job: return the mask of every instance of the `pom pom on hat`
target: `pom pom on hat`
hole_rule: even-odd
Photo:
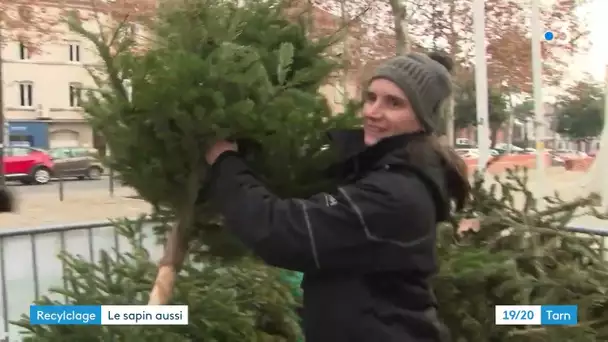
[[[429,58],[437,62],[443,66],[451,73],[453,70],[454,66],[454,62],[452,58],[445,53],[439,52],[432,52],[428,54]]]

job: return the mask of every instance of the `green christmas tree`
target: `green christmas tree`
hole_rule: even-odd
[[[592,206],[597,200],[596,196],[583,197],[570,201],[562,201],[558,195],[538,199],[528,188],[528,178],[526,170],[511,170],[505,180],[490,183],[479,177],[475,180],[473,188],[473,199],[464,217],[477,217],[480,221],[480,230],[459,234],[450,226],[440,226],[438,246],[441,269],[433,284],[439,303],[440,314],[450,329],[454,341],[525,342],[541,341],[554,342],[591,342],[608,341],[608,263],[605,253],[598,249],[602,244],[603,237],[591,236],[581,236],[566,229],[574,216],[587,214],[605,218]],[[577,305],[579,325],[571,326],[495,326],[495,305]]]
[[[350,112],[334,116],[318,89],[339,66],[327,52],[336,38],[309,40],[305,24],[284,16],[286,3],[279,1],[247,1],[240,7],[235,1],[193,0],[163,4],[150,28],[149,46],[142,52],[133,52],[133,39],[126,34],[109,35],[118,38],[110,42],[98,34],[87,31],[75,18],[70,21],[72,28],[94,43],[106,66],[103,74],[94,74],[99,90],[89,92],[85,105],[93,128],[104,135],[112,154],[106,162],[145,200],[154,205],[156,218],[169,224],[158,225],[156,233],[162,241],[168,229],[179,232],[180,242],[188,245],[189,254],[176,282],[173,302],[191,305],[189,328],[29,327],[26,316],[21,324],[31,331],[30,341],[50,341],[55,339],[129,341],[295,341],[300,334],[293,311],[296,303],[279,272],[254,259],[234,238],[222,229],[221,220],[204,198],[207,166],[204,161],[205,149],[218,138],[235,139],[254,170],[280,196],[306,196],[335,186],[324,175],[324,169],[335,160],[326,135],[328,129],[353,127],[357,120]],[[68,287],[60,291],[74,304],[146,304],[156,269],[142,249],[135,253],[111,259],[103,255],[100,264],[92,264],[66,256]],[[128,78],[133,88],[132,96],[124,85]]]
[[[207,259],[203,268],[200,263],[187,261],[184,265],[174,292],[174,303],[188,304],[190,317],[188,326],[31,326],[27,316],[14,324],[26,330],[23,340],[27,342],[42,341],[83,341],[183,342],[200,341],[297,341],[300,333],[297,318],[292,310],[296,304],[287,285],[281,279],[278,269],[266,266],[249,258],[243,258],[227,265],[221,258]],[[65,295],[68,303],[76,305],[143,305],[147,303],[150,285],[153,281],[157,265],[150,257],[148,251],[141,246],[146,221],[143,217],[138,221],[116,220],[115,225],[121,235],[125,236],[131,245],[130,252],[115,253],[103,251],[95,264],[81,258],[65,254],[60,256],[65,266],[65,287],[50,289],[51,293]],[[44,296],[38,303],[49,305],[65,305],[62,301],[51,300]]]

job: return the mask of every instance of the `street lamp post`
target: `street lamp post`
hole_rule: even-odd
[[[534,126],[535,130],[536,150],[536,168],[539,176],[537,180],[541,186],[538,188],[544,190],[545,159],[544,137],[545,133],[542,90],[542,65],[541,42],[542,26],[541,24],[539,0],[531,0],[531,28],[532,72],[533,86],[534,104],[535,122]]]
[[[478,164],[479,172],[484,170],[490,157],[490,151],[488,110],[488,84],[486,54],[485,25],[485,0],[475,0],[473,5],[474,17],[474,34],[475,56],[475,77],[476,99],[476,106],[478,127],[477,131],[479,155]]]
[[[603,117],[604,119],[602,132],[600,138],[599,149],[593,162],[589,169],[587,171],[585,179],[584,178],[582,186],[588,193],[598,193],[601,197],[601,203],[604,210],[608,210],[608,180],[605,175],[608,167],[608,65],[607,63],[605,73],[605,87],[604,110]]]
[[[4,112],[3,93],[4,88],[3,75],[2,48],[3,41],[2,36],[3,32],[0,24],[0,187],[3,187],[5,185],[4,162],[3,164],[5,146],[7,146],[9,141],[8,128],[8,124],[5,120]]]
[[[604,119],[603,128],[600,140],[600,145],[594,163],[592,171],[596,171],[592,173],[593,180],[599,183],[601,187],[599,193],[601,197],[604,210],[608,209],[608,181],[605,176],[606,166],[608,154],[608,66],[607,64],[605,72]]]

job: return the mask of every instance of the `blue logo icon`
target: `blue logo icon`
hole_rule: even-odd
[[[544,34],[544,38],[546,41],[550,41],[554,39],[555,36],[554,36],[553,32],[550,31],[546,31]]]

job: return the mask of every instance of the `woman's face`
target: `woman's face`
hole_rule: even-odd
[[[364,141],[366,145],[374,145],[380,140],[390,136],[420,131],[422,127],[415,115],[409,101],[401,89],[391,81],[384,79],[373,80],[364,95],[364,104],[362,112],[364,126]]]

